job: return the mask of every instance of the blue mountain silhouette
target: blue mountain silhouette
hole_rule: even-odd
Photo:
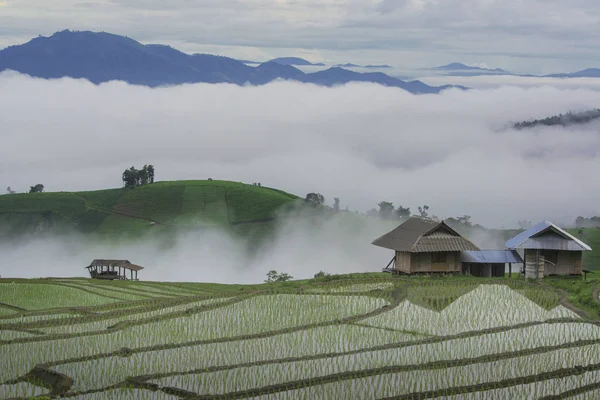
[[[130,38],[104,32],[76,31],[64,30],[48,37],[40,36],[24,44],[7,47],[0,51],[0,71],[12,70],[35,77],[50,79],[63,77],[82,78],[97,84],[114,80],[124,81],[132,84],[152,87],[202,82],[209,83],[225,83],[261,85],[279,79],[291,80],[329,86],[353,82],[371,82],[387,86],[402,88],[412,93],[438,93],[442,90],[451,87],[465,88],[458,86],[449,86],[433,87],[418,81],[403,81],[381,73],[359,73],[336,67],[313,73],[305,73],[290,65],[283,65],[279,62],[267,62],[254,67],[228,57],[205,54],[187,54],[169,46],[156,44],[144,45]]]

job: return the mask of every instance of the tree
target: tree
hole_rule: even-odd
[[[373,208],[368,211],[367,211],[366,215],[369,217],[377,217],[378,215],[378,211],[374,208]]]
[[[419,206],[418,208],[420,215],[420,216],[425,218],[429,216],[428,212],[429,208],[428,204],[423,206]]]
[[[318,206],[323,204],[325,200],[324,196],[322,194],[318,193],[308,193],[305,198],[305,202],[313,206]]]
[[[464,216],[457,217],[456,219],[459,224],[462,224],[469,227],[472,226],[471,220],[471,216],[467,215],[462,215]]]
[[[132,166],[131,168],[127,169],[123,172],[122,179],[126,188],[133,188],[137,186],[138,185],[138,181],[139,171],[135,168]]]
[[[150,184],[154,183],[154,177],[155,172],[154,167],[153,165],[148,165],[147,168],[148,179]]]
[[[340,208],[340,199],[335,197],[334,198],[334,204],[333,208],[335,212],[339,212]]]
[[[138,177],[137,182],[138,186],[142,186],[148,184],[149,178],[148,170],[148,166],[144,165],[142,169],[138,171]]]
[[[42,184],[37,184],[34,186],[30,186],[30,190],[29,193],[40,193],[44,191],[44,185]]]
[[[396,210],[396,214],[401,218],[408,217],[411,215],[410,208],[411,207],[406,207],[406,208],[402,206],[398,206],[398,207]]]
[[[379,214],[380,218],[385,219],[391,219],[394,213],[395,209],[392,202],[382,201],[378,204],[379,208]]]
[[[15,194],[16,192],[14,190],[13,191],[9,185],[7,188],[7,190],[6,188],[8,194]]]
[[[142,169],[138,170],[133,166],[123,172],[122,177],[124,187],[128,188],[132,188],[149,184],[154,183],[154,175],[155,171],[153,165],[144,165]]]
[[[288,281],[294,278],[290,275],[286,273],[279,273],[275,270],[272,270],[267,273],[267,280],[264,281],[265,283],[282,282]]]

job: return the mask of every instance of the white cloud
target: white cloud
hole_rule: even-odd
[[[0,186],[25,191],[31,184],[44,183],[49,191],[96,189],[121,186],[121,172],[130,165],[155,164],[158,180],[215,178],[260,183],[304,196],[309,191],[322,192],[330,204],[335,196],[341,198],[341,208],[368,210],[384,200],[416,210],[419,205],[428,204],[434,214],[445,217],[469,214],[474,222],[493,227],[514,227],[518,220],[552,219],[558,222],[572,222],[577,215],[598,215],[600,148],[599,124],[575,128],[552,128],[517,131],[506,129],[506,122],[543,117],[572,109],[596,107],[600,101],[600,92],[585,89],[504,87],[484,90],[448,91],[438,95],[415,96],[401,90],[369,84],[355,84],[333,89],[283,81],[260,87],[201,84],[152,89],[116,82],[95,86],[83,80],[39,80],[12,73],[0,73]],[[349,218],[329,221],[318,227],[296,221],[280,228],[276,246],[250,261],[239,246],[218,232],[176,238],[174,249],[165,249],[163,243],[92,244],[79,237],[61,237],[23,242],[1,249],[0,276],[85,276],[84,264],[96,257],[126,258],[146,266],[141,279],[231,282],[261,282],[269,269],[287,272],[297,278],[306,278],[321,270],[329,272],[379,271],[391,258],[390,252],[371,245],[372,240],[393,227],[394,223]],[[499,247],[496,238],[481,238],[483,247]]]
[[[157,42],[175,45],[185,51],[224,50],[233,57],[267,53],[268,57],[297,54],[303,51],[317,52],[332,63],[353,62],[362,64],[385,63],[410,68],[432,66],[454,61],[485,63],[490,66],[529,72],[559,72],[593,66],[599,60],[596,45],[600,36],[600,6],[592,0],[566,1],[528,1],[448,0],[444,1],[418,0],[314,0],[299,2],[271,0],[152,1],[106,0],[91,2],[72,0],[58,0],[41,6],[37,0],[6,2],[0,17],[0,44],[14,44],[15,40],[25,41],[39,34],[47,35],[62,29],[101,30],[127,35],[144,42]]]
[[[518,131],[503,128],[511,121],[544,117],[573,109],[592,108],[600,104],[600,93],[590,90],[505,87],[491,90],[447,91],[442,94],[415,96],[401,90],[369,84],[355,84],[332,89],[283,81],[260,87],[200,84],[157,89],[131,86],[116,81],[96,87],[88,82],[68,79],[45,81],[14,74],[0,74],[0,143],[0,185],[22,191],[36,183],[44,183],[49,191],[96,189],[121,186],[121,171],[132,165],[155,164],[159,180],[211,178],[260,183],[302,195],[310,191],[322,192],[330,201],[336,196],[352,209],[367,210],[383,199],[414,208],[427,203],[435,214],[445,217],[470,214],[474,221],[489,226],[514,226],[517,220],[562,219],[572,221],[578,214],[599,214],[600,184],[594,174],[600,169],[600,137],[595,126],[565,129],[553,128]]]

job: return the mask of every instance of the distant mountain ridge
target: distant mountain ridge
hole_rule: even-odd
[[[338,64],[334,66],[336,67],[349,68],[366,68],[379,69],[383,69],[392,68],[391,66],[386,64],[380,65],[359,65],[351,63],[347,63],[343,64]]]
[[[589,68],[574,72],[568,73],[557,73],[544,75],[522,74],[513,73],[500,68],[485,68],[473,66],[469,66],[465,64],[457,62],[452,63],[428,69],[430,70],[443,71],[447,72],[444,76],[469,76],[492,75],[505,75],[525,77],[538,77],[561,78],[580,78],[584,77],[591,78],[600,78],[600,68]]]
[[[589,68],[571,73],[560,73],[554,74],[544,75],[544,77],[565,78],[574,78],[589,77],[596,78],[600,77],[600,68]]]
[[[325,64],[323,63],[313,63],[309,61],[302,58],[296,57],[279,57],[281,58],[276,58],[268,61],[266,62],[271,62],[276,63],[282,65],[289,65],[294,66],[292,65],[303,66],[325,66]]]
[[[463,70],[481,71],[498,72],[507,72],[502,69],[498,68],[493,69],[474,66],[469,66],[462,63],[455,62],[448,64],[432,68],[436,70],[446,70],[450,71]]]
[[[359,73],[336,67],[313,73],[306,73],[288,64],[295,58],[281,58],[252,67],[232,58],[207,54],[187,54],[169,46],[157,44],[144,45],[128,37],[102,32],[64,30],[48,37],[40,36],[24,44],[7,47],[0,51],[0,71],[12,70],[35,77],[48,79],[66,77],[86,79],[96,84],[115,80],[152,87],[176,85],[190,83],[224,83],[260,85],[281,79],[328,86],[332,86],[353,82],[369,82],[391,87],[397,87],[416,94],[437,93],[450,87],[467,89],[461,86],[430,86],[420,81],[405,81],[380,73]]]

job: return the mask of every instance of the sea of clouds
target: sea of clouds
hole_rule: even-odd
[[[0,75],[0,185],[22,192],[39,182],[49,191],[93,190],[121,186],[121,172],[130,166],[155,165],[157,180],[220,179],[263,184],[303,196],[310,191],[324,194],[329,205],[335,196],[341,199],[341,207],[364,212],[383,200],[412,208],[425,204],[440,218],[470,214],[474,222],[490,227],[516,227],[518,220],[549,220],[571,224],[577,216],[600,215],[600,154],[600,125],[538,128],[518,131],[511,129],[509,123],[600,106],[600,93],[592,88],[551,86],[546,80],[537,85],[508,85],[465,91],[451,89],[439,95],[414,95],[399,89],[358,82],[333,89],[291,82],[277,82],[258,87],[200,84],[152,89],[115,82],[96,86],[84,80],[64,79],[47,81],[8,72]],[[1,250],[0,275],[7,276],[16,264],[39,274],[37,265],[53,256],[60,262],[50,262],[64,275],[97,257],[122,257],[151,266],[145,274],[157,279],[181,280],[186,277],[183,266],[197,272],[193,280],[231,281],[233,270],[237,281],[260,281],[269,269],[283,270],[297,277],[309,277],[320,270],[335,272],[379,270],[393,255],[369,243],[391,227],[376,221],[365,225],[359,234],[337,225],[323,227],[318,233],[295,225],[284,229],[278,253],[263,255],[259,264],[249,264],[242,252],[230,251],[230,238],[220,235],[178,238],[178,251],[143,251],[157,246],[147,243],[116,246],[102,250],[76,237],[26,242]],[[158,268],[175,264],[178,268],[159,275]]]

